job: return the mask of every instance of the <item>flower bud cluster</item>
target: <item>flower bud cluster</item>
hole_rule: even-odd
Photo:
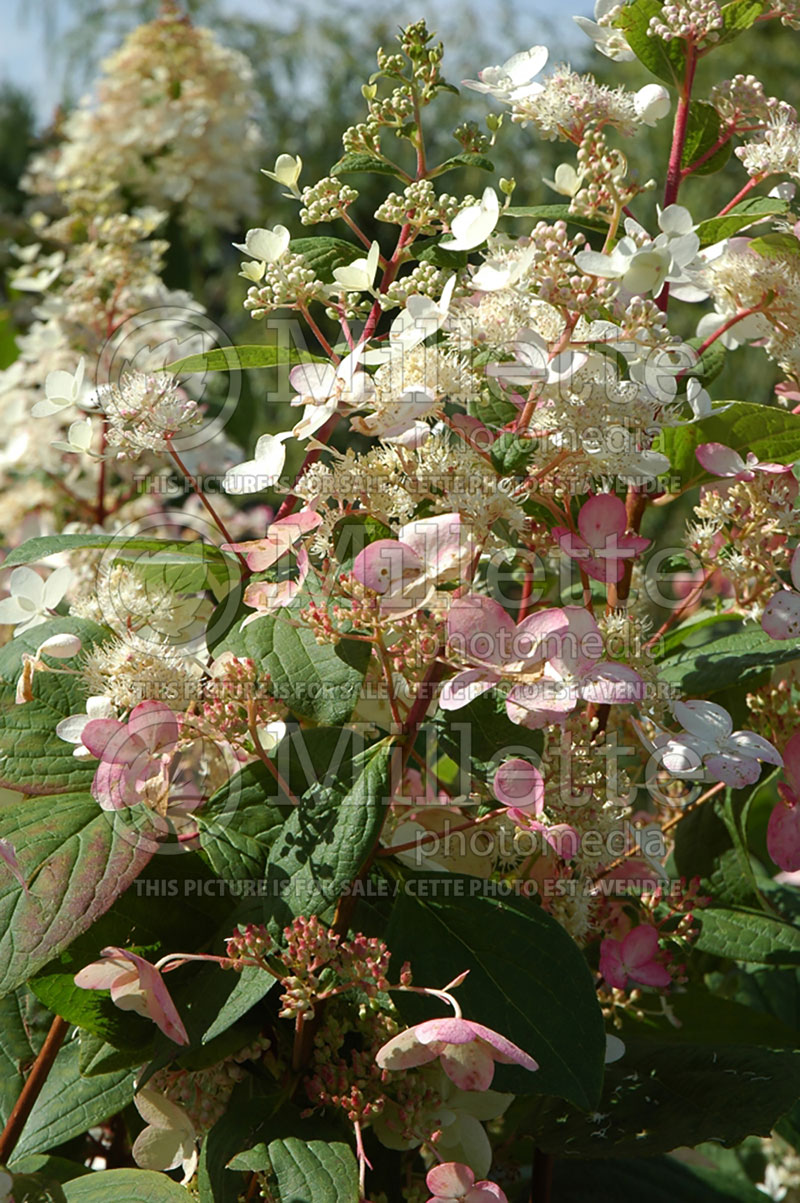
[[[302,192],[302,207],[299,214],[302,225],[311,225],[336,220],[341,217],[347,208],[354,203],[359,194],[356,190],[336,176],[327,176],[313,185],[306,186]]]
[[[628,183],[625,178],[628,170],[627,159],[621,151],[609,147],[605,136],[599,129],[589,128],[583,138],[577,152],[579,187],[570,200],[570,212],[587,216],[605,216],[612,220],[625,205],[644,189],[635,183]],[[648,187],[654,186],[652,180]]]
[[[409,296],[414,295],[429,296],[437,299],[441,294],[444,284],[451,273],[428,262],[420,262],[409,273],[391,283],[384,293],[379,294],[379,301],[384,311],[400,306],[404,306]]]
[[[648,28],[648,36],[659,37],[668,42],[675,39],[690,41],[695,44],[718,41],[723,25],[723,19],[720,6],[717,0],[673,0],[663,5],[660,15],[651,17]]]
[[[372,156],[379,156],[381,152],[380,145],[380,127],[378,122],[370,118],[365,122],[354,125],[345,130],[342,136],[342,143],[346,153],[362,153]]]
[[[327,997],[358,989],[372,999],[389,989],[387,974],[391,955],[383,941],[358,934],[348,941],[323,926],[316,915],[306,919],[298,916],[284,931],[285,946],[279,955],[287,974],[281,979],[285,989],[281,998],[282,1008],[279,1014],[283,1017],[313,1016],[315,1004]]]
[[[327,298],[328,288],[317,276],[315,271],[301,254],[286,253],[277,263],[267,265],[261,284],[250,286],[243,304],[244,309],[250,312],[252,318],[257,319],[265,316],[274,309],[308,304],[310,300]]]
[[[796,120],[796,111],[793,106],[775,97],[767,97],[764,86],[755,76],[738,74],[731,79],[723,81],[712,88],[709,98],[722,120],[731,124],[748,125],[755,123],[766,124],[775,119]]]
[[[401,225],[409,223],[419,232],[432,234],[440,224],[449,224],[460,209],[476,204],[476,198],[468,195],[462,199],[446,194],[437,195],[432,180],[421,180],[410,183],[402,194],[390,193],[375,212],[375,220]]]
[[[244,1067],[246,1062],[258,1062],[270,1047],[271,1043],[267,1037],[258,1036],[251,1043],[224,1060],[206,1069],[195,1071],[185,1069],[165,1068],[157,1071],[148,1083],[150,1088],[159,1092],[186,1111],[197,1134],[203,1137],[224,1114],[234,1087],[249,1075]]]

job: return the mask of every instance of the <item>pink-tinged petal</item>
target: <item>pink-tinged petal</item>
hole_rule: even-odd
[[[127,733],[126,725],[118,720],[112,719],[94,719],[89,721],[84,725],[81,742],[96,758],[102,758],[105,750],[112,741],[115,745],[120,739],[121,733]]]
[[[768,823],[766,841],[770,857],[781,870],[792,873],[800,870],[800,808],[797,804],[788,805],[781,800],[773,809]]]
[[[300,591],[301,587],[300,580],[287,580],[276,582],[263,581],[254,582],[246,587],[243,599],[245,605],[254,608],[257,612],[242,621],[242,628],[259,618],[289,604]]]
[[[517,626],[503,608],[490,598],[480,595],[469,595],[454,601],[448,614],[447,623],[448,640],[452,649],[465,660],[499,666],[504,663],[513,644]]]
[[[627,976],[622,957],[622,945],[620,941],[611,938],[607,938],[602,941],[600,952],[599,970],[608,985],[613,988],[624,989],[627,981]]]
[[[731,752],[726,752],[720,755],[713,755],[705,759],[705,767],[711,777],[735,789],[740,789],[753,784],[759,779],[761,772],[761,767],[758,761],[745,756],[739,756]]]
[[[735,450],[719,443],[712,442],[699,445],[696,449],[696,457],[703,468],[712,475],[723,477],[734,477],[745,471],[746,465],[741,456]]]
[[[632,980],[640,984],[657,988],[664,988],[669,986],[672,980],[669,972],[665,966],[655,963],[649,963],[629,970],[629,975]]]
[[[592,552],[586,541],[564,526],[555,526],[551,532],[557,541],[561,550],[571,558],[584,562],[591,559]]]
[[[381,595],[394,594],[402,590],[405,585],[421,576],[424,566],[418,554],[408,544],[392,539],[380,539],[370,544],[357,555],[354,561],[352,571],[354,577],[366,587]]]
[[[475,545],[472,526],[457,513],[446,513],[426,519],[416,520],[401,527],[399,534],[400,541],[410,547],[424,564],[426,573],[437,580],[458,579],[462,576],[475,553]]]
[[[619,497],[611,493],[603,493],[590,498],[583,504],[578,515],[578,529],[584,541],[593,549],[607,549],[610,539],[614,538],[614,545],[618,547],[618,539],[624,534],[627,524],[627,516],[625,504]]]
[[[529,825],[530,829],[538,833],[559,858],[567,862],[575,857],[580,848],[580,836],[574,827],[566,823],[549,825],[534,820]]]
[[[417,1039],[417,1028],[412,1027],[398,1034],[381,1047],[375,1058],[378,1068],[390,1070],[402,1070],[433,1062],[439,1055],[441,1044],[425,1045]]]
[[[585,676],[601,658],[604,652],[604,644],[602,635],[592,615],[581,606],[567,606],[562,609],[568,625],[566,631],[560,632],[550,640],[551,649],[555,641],[555,649],[550,651],[549,659],[552,666],[560,676]]]
[[[568,608],[549,608],[536,612],[523,620],[516,628],[512,658],[513,663],[519,662],[528,668],[553,658],[562,653],[565,639],[571,636]]]
[[[796,592],[786,589],[781,589],[768,601],[761,619],[762,628],[771,637],[778,640],[794,638],[800,638],[800,592]]]
[[[468,1020],[451,1016],[447,1016],[422,1022],[413,1029],[417,1041],[425,1045],[429,1045],[433,1043],[444,1043],[456,1045],[466,1044],[476,1039],[476,1035],[473,1024]]]
[[[508,1203],[507,1196],[497,1184],[485,1180],[476,1183],[474,1187],[468,1192],[464,1198],[464,1203]]]
[[[119,810],[137,803],[140,799],[136,790],[137,770],[128,765],[102,760],[98,766],[92,782],[91,793],[103,810]]]
[[[783,751],[784,775],[786,782],[795,796],[800,797],[800,730],[798,730],[789,739]]]
[[[791,579],[795,589],[800,593],[800,545],[798,545],[793,554],[790,571],[791,575]]]
[[[645,696],[645,683],[639,674],[629,666],[612,662],[601,662],[581,684],[578,695],[586,701],[604,704],[625,703],[639,701]]]
[[[544,804],[544,781],[539,771],[528,761],[518,758],[512,758],[500,765],[495,774],[492,787],[496,798],[504,805],[515,808],[524,808],[538,815],[542,811]]]
[[[783,464],[766,461],[757,461],[751,465],[758,470],[770,474],[785,474],[792,471],[792,464]]]
[[[495,439],[495,435],[491,432],[487,426],[478,419],[465,414],[455,414],[451,419],[451,425],[469,445],[478,450],[487,451]]]
[[[476,1037],[491,1046],[495,1060],[507,1064],[517,1064],[533,1072],[539,1068],[538,1063],[518,1046],[499,1033],[479,1023],[472,1021],[467,1021]]]
[[[652,960],[658,951],[658,932],[652,924],[641,924],[628,933],[622,943],[623,962],[631,975],[634,969]]]
[[[483,1091],[490,1088],[494,1075],[494,1059],[488,1050],[476,1041],[466,1044],[447,1044],[440,1056],[440,1064],[448,1078],[460,1089],[468,1091]]]
[[[673,712],[676,718],[688,732],[699,739],[714,745],[727,738],[732,734],[733,726],[729,713],[722,706],[705,700],[695,699],[688,701],[676,701],[673,705]]]
[[[274,565],[283,555],[287,554],[298,540],[318,526],[323,521],[317,512],[309,509],[305,509],[294,515],[275,521],[270,525],[264,538],[241,543],[223,544],[223,549],[243,554],[249,568],[255,572],[263,571]]]
[[[152,699],[140,703],[131,711],[127,725],[129,733],[134,737],[140,739],[146,748],[151,752],[172,746],[178,741],[180,731],[176,714],[164,703]]]
[[[126,979],[133,980],[138,977],[136,968],[123,956],[106,958],[89,964],[74,975],[75,986],[86,989],[110,989],[118,979]]]
[[[159,971],[149,962],[133,952],[125,952],[124,956],[133,963],[138,973],[140,985],[146,996],[148,1017],[171,1039],[178,1044],[189,1045],[189,1038],[178,1012]],[[112,999],[114,994],[114,987],[112,987]]]
[[[444,684],[438,699],[439,707],[446,711],[457,710],[468,704],[482,694],[495,687],[500,682],[500,677],[483,669],[471,669],[460,673]]]
[[[515,686],[508,694],[506,700],[506,710],[510,721],[531,729],[538,729],[552,723],[561,723],[568,714],[574,710],[577,700],[577,692],[558,682],[543,679],[536,682]]]
[[[430,1170],[426,1177],[426,1185],[433,1194],[447,1198],[457,1198],[467,1192],[473,1185],[475,1181],[475,1175],[469,1167],[461,1163],[449,1162],[437,1166]]]
[[[734,745],[736,752],[744,756],[760,760],[780,767],[783,763],[783,758],[776,748],[764,738],[749,730],[735,731],[728,741],[728,746]]]

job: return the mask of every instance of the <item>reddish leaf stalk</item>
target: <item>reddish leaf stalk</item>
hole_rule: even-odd
[[[55,1016],[48,1032],[47,1036],[21,1092],[12,1110],[7,1123],[0,1137],[0,1164],[7,1164],[21,1136],[25,1125],[47,1079],[69,1028],[68,1022],[59,1016]]]

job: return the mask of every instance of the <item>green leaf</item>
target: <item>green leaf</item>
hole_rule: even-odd
[[[210,573],[216,578],[239,581],[241,573],[237,559],[214,545],[199,540],[187,541],[157,539],[145,536],[118,536],[86,533],[36,537],[28,540],[13,550],[4,563],[4,567],[38,561],[55,553],[77,549],[107,551],[109,561],[133,561],[136,568],[149,569],[156,566],[176,567],[182,570],[180,587],[187,591],[198,591],[207,588]],[[68,630],[63,624],[57,630]],[[42,628],[32,628],[36,633]]]
[[[187,1192],[164,1174],[146,1170],[117,1169],[97,1172],[73,1180],[64,1186],[67,1203],[107,1203],[111,1200],[116,1200],[120,1203],[186,1203]]]
[[[273,696],[284,702],[298,718],[312,720],[321,724],[337,725],[348,721],[359,697],[372,649],[368,643],[345,639],[336,644],[318,644],[311,629],[293,626],[296,612],[293,608],[273,616],[261,617],[244,630],[244,643],[248,656],[270,675],[270,688]]]
[[[15,1160],[15,1172],[26,1174],[41,1174],[49,1180],[63,1184],[77,1177],[93,1172],[83,1165],[59,1156],[31,1154]]]
[[[496,691],[488,691],[457,711],[438,711],[434,719],[441,747],[458,765],[472,765],[472,771],[485,777],[496,769],[501,760],[510,755],[522,756],[532,755],[535,761],[542,752],[543,737],[541,732],[525,728],[511,722],[507,715],[504,698]]]
[[[713,148],[719,140],[721,132],[721,122],[716,109],[707,101],[693,101],[690,105],[684,145],[681,160],[682,169],[690,168]],[[731,142],[730,138],[698,166],[693,168],[693,175],[707,175],[723,169],[731,154]]]
[[[725,366],[727,355],[727,350],[722,341],[718,340],[708,347],[699,357],[694,365],[684,373],[681,383],[684,391],[689,379],[696,379],[702,387],[706,387],[718,376]],[[696,338],[686,339],[687,344],[698,351],[702,344],[700,339]]]
[[[54,1149],[93,1126],[103,1122],[129,1104],[133,1097],[135,1072],[128,1070],[86,1078],[81,1077],[79,1069],[79,1041],[73,1040],[62,1048],[29,1117],[15,1151],[15,1159],[30,1153],[39,1153]]]
[[[533,1073],[518,1067],[496,1066],[495,1086],[518,1094],[544,1093],[568,1099],[581,1108],[596,1105],[602,1085],[605,1048],[604,1026],[591,972],[580,950],[561,925],[530,899],[485,895],[483,880],[443,873],[441,880],[420,876],[409,879],[394,908],[385,939],[398,963],[409,959],[416,981],[441,987],[467,969],[470,973],[457,992],[465,1016],[501,1032],[539,1062],[539,1070]],[[418,999],[399,994],[396,1005],[421,1018]]]
[[[763,912],[735,909],[710,907],[695,913],[700,923],[700,934],[694,946],[700,951],[716,956],[748,963],[777,965],[800,964],[800,928]]]
[[[696,229],[702,248],[734,236],[737,232],[771,216],[782,214],[788,211],[788,202],[775,197],[756,196],[746,198],[730,210],[725,216],[711,218],[699,223]]]
[[[348,1145],[340,1142],[329,1144],[318,1140],[302,1141],[294,1137],[272,1141],[268,1147],[268,1154],[279,1203],[359,1203],[360,1196],[357,1164],[354,1154]]]
[[[17,1203],[65,1203],[66,1198],[60,1183],[47,1180],[44,1176],[33,1174],[15,1175],[10,1199]]]
[[[406,173],[381,158],[364,153],[351,152],[344,155],[330,170],[330,175],[336,176],[346,174],[364,172],[392,176],[407,182],[409,177]]]
[[[618,1158],[604,1160],[580,1159],[563,1159],[556,1162],[553,1180],[554,1197],[561,1203],[585,1203],[588,1198],[594,1203],[623,1203],[635,1200],[645,1200],[649,1203],[736,1203],[764,1203],[765,1196],[746,1177],[743,1171],[738,1176],[693,1163],[684,1164],[675,1157],[633,1157],[629,1160]]]
[[[520,413],[514,405],[499,394],[490,389],[469,397],[467,404],[468,415],[483,422],[490,429],[496,430],[503,427]]]
[[[435,168],[430,174],[429,178],[433,178],[451,170],[462,167],[475,168],[488,172],[493,172],[495,168],[491,160],[485,156],[477,153],[465,152],[452,157]]]
[[[605,233],[608,229],[608,223],[598,218],[593,218],[582,215],[575,215],[570,212],[570,206],[566,204],[547,204],[532,206],[511,206],[500,210],[500,217],[527,218],[537,222],[542,221],[552,224],[558,221],[564,221],[576,226],[594,231]]]
[[[140,1068],[152,1055],[156,1029],[151,1024],[149,1040],[135,1049],[121,1049],[105,1041],[100,1037],[82,1028],[79,1035],[80,1043],[79,1070],[82,1077],[90,1077],[130,1069]]]
[[[765,1135],[796,1098],[800,1053],[734,1044],[682,1044],[627,1038],[623,1059],[607,1067],[603,1096],[596,1110],[587,1114],[553,1101],[526,1101],[526,1125],[542,1151],[571,1158],[646,1157],[710,1139],[730,1147],[752,1134]]]
[[[316,915],[331,917],[342,894],[359,874],[377,840],[386,816],[386,807],[390,793],[389,776],[392,743],[385,739],[353,758],[353,779],[348,789],[343,786],[316,790],[292,810],[271,849],[267,869],[267,904],[281,925],[291,917]]]
[[[696,459],[695,450],[701,443],[719,442],[736,450],[744,459],[751,450],[759,460],[792,463],[800,456],[800,416],[776,407],[735,400],[725,412],[690,424],[677,427],[663,428],[654,446],[670,458],[671,474],[681,481],[681,491],[716,478],[707,473]]]
[[[29,1033],[26,1012],[31,996],[22,988],[0,999],[0,1123],[5,1124],[24,1084],[24,1073],[33,1063],[38,1052]]]
[[[659,679],[667,684],[679,686],[687,694],[704,696],[732,685],[741,685],[759,676],[772,667],[798,658],[798,645],[795,639],[774,640],[756,624],[749,624],[743,631],[713,641],[698,648],[685,649],[664,659],[659,666]]]
[[[326,283],[333,282],[333,272],[336,268],[348,265],[358,258],[364,257],[366,252],[364,248],[338,238],[329,236],[314,236],[291,240],[289,248],[291,253],[303,255],[308,266],[314,270],[316,277]]]
[[[631,48],[641,63],[659,78],[672,85],[682,82],[685,71],[685,53],[683,44],[680,40],[665,41],[659,37],[649,35],[648,29],[652,17],[661,18],[662,5],[659,0],[635,0],[623,8],[615,23],[616,27],[622,30]]]
[[[33,677],[33,700],[21,705],[15,704],[15,685],[0,681],[0,783],[28,794],[53,794],[89,790],[97,767],[97,761],[82,761],[73,756],[74,746],[58,737],[55,731],[56,724],[69,715],[85,713],[86,691],[81,678],[38,672]]]
[[[691,619],[667,632],[652,649],[656,660],[662,660],[670,654],[694,645],[696,636],[709,634],[710,638],[701,638],[697,646],[706,646],[713,641],[714,628],[725,628],[725,634],[732,633],[728,628],[741,629],[743,620],[737,615],[713,614],[705,613],[705,616]]]
[[[27,895],[10,873],[0,876],[0,995],[12,991],[92,925],[130,885],[152,857],[153,842],[141,839],[118,812],[103,812],[92,797],[84,794],[29,799],[0,809],[0,837],[13,843],[29,891]]]
[[[268,972],[256,966],[248,966],[236,975],[238,979],[234,988],[223,1004],[214,1020],[203,1035],[203,1043],[208,1043],[224,1032],[245,1015],[267,994],[274,984],[275,980]]]
[[[301,1118],[300,1110],[289,1101],[287,1089],[255,1078],[247,1078],[235,1087],[224,1115],[219,1119],[203,1142],[200,1155],[197,1179],[200,1203],[237,1203],[246,1187],[241,1172],[266,1164],[266,1146],[263,1142],[290,1136],[304,1135],[309,1129],[318,1137],[327,1135],[327,1122],[318,1114],[312,1123]]]
[[[748,244],[748,250],[752,250],[766,258],[782,260],[787,257],[797,257],[800,253],[800,249],[797,238],[787,233],[775,232],[752,239]]]
[[[767,8],[764,0],[732,0],[732,2],[722,6],[721,11],[723,22],[722,30],[716,44],[720,45],[731,40],[754,25],[758,18],[762,16]]]
[[[218,877],[228,880],[251,880],[263,877],[270,848],[287,813],[286,809],[274,804],[277,784],[262,763],[247,765],[215,793],[197,815],[200,846],[207,861]]]
[[[283,366],[293,366],[305,362],[328,362],[323,358],[293,347],[257,344],[216,348],[208,352],[191,355],[168,364],[164,370],[175,373],[190,373],[212,371],[236,371]]]
[[[457,271],[465,267],[468,261],[468,253],[464,251],[453,251],[441,246],[437,238],[428,240],[421,240],[414,243],[410,253],[416,259],[421,262],[429,262],[438,267]]]

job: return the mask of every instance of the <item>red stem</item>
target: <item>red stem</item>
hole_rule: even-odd
[[[193,491],[212,519],[227,543],[231,544],[235,542],[222,520],[207,497],[200,488],[196,479],[189,471],[181,460],[172,443],[171,438],[166,438],[166,444],[167,448],[178,468],[190,485]],[[245,559],[240,553],[236,552],[246,578],[250,576],[250,570]]]
[[[668,166],[663,205],[664,209],[676,202],[682,178],[681,163],[687,134],[691,95],[697,62],[697,49],[690,40],[687,44],[686,70],[674,122],[672,144]],[[665,284],[656,302],[661,311],[666,311],[669,297],[669,285]]]
[[[738,313],[729,319],[710,335],[708,337],[697,350],[698,360],[703,354],[712,344],[732,327],[740,321],[753,314],[761,311],[763,301]]]
[[[761,182],[761,178],[756,177],[752,177],[725,207],[722,208],[717,216],[724,216],[738,203],[755,187]]]
[[[62,1017],[56,1016],[53,1020],[44,1043],[10,1115],[0,1138],[0,1164],[6,1165],[19,1140],[26,1122],[45,1083],[66,1035],[69,1025]]]

